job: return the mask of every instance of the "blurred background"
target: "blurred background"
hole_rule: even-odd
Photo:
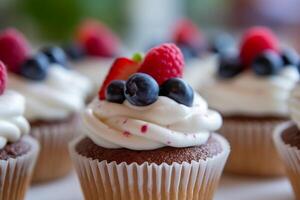
[[[300,0],[200,0],[96,0],[0,0],[0,28],[11,26],[16,27],[27,35],[28,38],[37,43],[49,41],[56,42],[64,42],[72,39],[76,27],[81,20],[87,18],[94,18],[98,19],[106,24],[119,34],[126,46],[133,48],[141,48],[151,41],[166,39],[177,20],[183,17],[188,17],[198,24],[201,30],[210,35],[219,31],[226,31],[234,34],[251,25],[265,25],[269,26],[290,43],[296,44],[300,44],[300,39],[297,37],[300,32],[300,14],[299,10],[300,4]]]

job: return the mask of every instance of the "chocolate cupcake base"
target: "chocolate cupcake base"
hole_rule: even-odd
[[[281,123],[287,121],[287,118],[273,117],[255,117],[236,116],[232,117],[223,117],[223,125],[219,132],[229,141],[232,150],[225,168],[225,172],[226,172],[244,175],[265,176],[280,176],[284,175],[284,167],[275,148],[272,138],[273,131],[276,126]]]
[[[300,199],[300,143],[300,131],[297,127],[296,124],[290,121],[290,122],[283,123],[281,124],[275,129],[273,137],[274,141],[275,144],[279,154],[285,166],[286,173],[290,181],[297,199]]]
[[[219,135],[213,134],[207,143],[198,147],[184,148],[169,148],[169,147],[148,151],[136,151],[121,149],[106,149],[98,146],[88,139],[80,137],[73,141],[70,145],[70,151],[75,168],[81,184],[85,199],[130,199],[134,200],[167,199],[194,199],[207,200],[212,199],[230,150],[229,145],[225,139]]]

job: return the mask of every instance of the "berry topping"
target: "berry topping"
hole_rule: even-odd
[[[26,59],[25,61],[21,66],[20,70],[20,74],[26,78],[37,81],[45,79],[47,75],[49,63],[47,56],[42,53],[38,53],[34,57]]]
[[[0,94],[1,96],[4,92],[6,88],[7,82],[7,73],[5,64],[1,61],[0,62]]]
[[[241,43],[240,50],[240,57],[242,64],[246,66],[246,67],[250,66],[254,59],[265,50],[272,50],[276,52],[279,52],[279,43],[277,39],[270,29],[263,27],[256,27],[249,29],[244,35]]]
[[[79,60],[85,56],[85,52],[83,47],[79,44],[75,43],[70,43],[72,44],[68,44],[63,47],[65,53],[70,60]]]
[[[0,34],[0,60],[2,60],[9,70],[15,72],[19,72],[20,70],[20,65],[23,63],[30,51],[29,46],[25,38],[21,33],[14,29],[8,29],[6,30]]]
[[[219,77],[225,79],[231,78],[237,75],[243,71],[243,68],[237,55],[233,54],[222,54],[224,55],[220,56],[220,61],[218,72]]]
[[[115,56],[117,52],[119,47],[119,41],[116,35],[108,28],[103,24],[99,22],[89,20],[82,23],[79,28],[77,38],[79,43],[84,47],[87,54],[92,56],[109,57]]]
[[[124,91],[125,87],[125,81],[119,80],[113,80],[108,86],[106,92],[106,100],[110,102],[117,103],[123,103],[125,99]]]
[[[257,75],[264,76],[272,75],[276,74],[281,70],[283,66],[283,62],[279,54],[278,53],[271,50],[266,50],[255,59],[252,64],[252,68]]]
[[[99,99],[104,100],[105,98],[105,94],[107,86],[109,85],[111,81],[116,80],[127,80],[130,76],[131,75],[138,71],[140,64],[134,61],[124,57],[120,57],[122,58],[117,58],[112,65],[112,66],[103,83],[101,88],[99,92]]]
[[[191,106],[193,105],[194,94],[193,90],[190,85],[189,85],[184,81],[182,79],[176,78],[171,78],[163,83],[160,88],[160,95],[168,97],[174,100],[179,103],[190,107]]]
[[[50,63],[55,63],[60,64],[64,66],[65,66],[67,61],[66,56],[63,50],[59,47],[54,46],[52,47],[48,47],[44,48],[41,52],[43,53],[47,56]]]
[[[180,50],[176,45],[170,43],[166,43],[159,46],[153,48],[147,53],[139,71],[140,72],[148,74],[154,78],[158,83],[160,85],[167,80],[171,78],[182,77],[183,70],[184,64],[184,60],[183,55]]]
[[[125,88],[125,96],[128,101],[133,105],[138,106],[146,106],[151,104],[155,102],[158,98],[159,91],[159,87],[156,81],[150,76],[146,74],[142,73],[136,73],[130,77],[126,83]]]
[[[298,53],[294,49],[290,48],[288,48],[284,49],[281,53],[281,56],[284,64],[285,66],[289,65],[298,66],[300,62],[300,58]]]

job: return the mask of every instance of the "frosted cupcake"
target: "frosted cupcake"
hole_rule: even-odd
[[[242,41],[241,47],[240,56],[226,57],[222,58],[220,62],[218,72],[211,83],[202,88],[202,93],[209,103],[211,107],[221,112],[224,117],[224,124],[220,131],[230,142],[232,147],[232,153],[225,169],[230,172],[242,174],[268,176],[283,175],[283,168],[273,144],[272,137],[273,130],[276,125],[288,119],[288,110],[286,102],[292,89],[298,80],[299,76],[297,67],[299,60],[298,55],[288,51],[284,51],[280,49],[276,38],[267,28],[257,27],[247,31]]]
[[[293,121],[286,122],[281,124],[275,129],[273,138],[279,154],[285,166],[286,173],[293,187],[294,192],[296,196],[296,200],[300,198],[300,170],[299,165],[300,159],[300,133],[299,129],[300,125],[300,87],[299,82],[293,90],[289,99],[288,104],[291,117]]]
[[[76,72],[69,69],[65,64],[66,62],[63,51],[57,47],[44,48],[43,50],[30,57],[28,48],[20,48],[25,45],[20,41],[26,41],[21,34],[15,31],[4,31],[0,37],[0,48],[7,48],[4,54],[0,54],[0,57],[4,58],[7,64],[9,71],[9,76],[8,87],[21,93],[26,99],[26,107],[25,116],[29,121],[31,126],[31,130],[30,134],[40,142],[41,148],[40,154],[34,174],[33,181],[44,181],[63,176],[71,170],[71,163],[68,152],[67,143],[72,139],[76,132],[77,118],[77,113],[84,107],[87,96],[91,90],[91,85],[89,81]],[[10,62],[10,58],[15,56],[17,60],[20,59],[19,64],[14,64]]]
[[[0,200],[13,199],[24,199],[31,180],[33,170],[38,154],[39,146],[36,140],[27,135],[29,132],[30,127],[28,122],[23,115],[25,108],[25,99],[19,93],[9,90],[5,90],[6,84],[6,69],[3,63],[0,61],[0,135],[0,170],[1,174],[0,185]]]
[[[183,65],[183,58],[179,49],[174,44],[164,44],[150,50],[140,67],[139,73],[135,73],[128,78],[122,77],[120,81],[117,75],[106,88],[105,99],[95,98],[82,115],[82,126],[81,130],[86,136],[77,139],[71,143],[70,150],[75,167],[80,180],[85,199],[203,199],[207,200],[212,199],[229,152],[229,145],[225,139],[213,132],[220,127],[222,122],[221,117],[217,112],[208,109],[206,101],[196,93],[192,89],[184,80],[175,77],[181,76]],[[158,71],[153,71],[153,67],[147,66],[156,66]],[[129,73],[131,69],[123,69]]]

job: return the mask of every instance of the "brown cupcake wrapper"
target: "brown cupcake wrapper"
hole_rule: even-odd
[[[232,150],[227,163],[225,167],[225,172],[227,172],[244,175],[265,176],[279,176],[284,175],[284,169],[283,165],[275,148],[272,137],[273,131],[277,124],[278,125],[286,120],[256,120],[258,121],[250,120],[249,121],[243,120],[238,120],[228,119],[227,120],[225,116],[223,125],[219,133],[224,136],[229,141]]]
[[[26,136],[21,139],[30,145],[30,150],[25,154],[21,156],[14,158],[10,158],[7,160],[0,160],[0,200],[19,200],[24,199],[32,178],[32,174],[36,161],[39,151],[39,146],[38,142],[29,136]]]
[[[56,124],[42,125],[35,125],[31,126],[31,135],[39,141],[41,148],[40,152],[34,172],[33,177],[33,182],[40,182],[47,181],[58,178],[64,176],[70,172],[72,168],[72,164],[68,150],[68,144],[77,134],[76,130],[77,126],[78,118],[74,117],[73,119],[65,122],[64,123],[60,122]]]
[[[208,200],[213,198],[214,192],[217,186],[226,161],[230,151],[229,143],[221,136],[214,134],[214,135],[222,145],[223,151],[217,155],[206,160],[194,161],[190,163],[185,162],[181,164],[177,163],[170,164],[164,163],[158,165],[154,163],[150,163],[146,162],[140,165],[136,163],[127,164],[124,162],[118,164],[115,162],[108,163],[105,161],[94,160],[83,156],[77,153],[75,147],[83,137],[79,137],[70,144],[70,152],[86,200],[103,199],[129,199],[133,200],[168,199],[191,199]]]
[[[285,166],[286,173],[289,178],[290,181],[297,199],[300,199],[300,150],[297,148],[285,143],[282,138],[282,133],[288,128],[295,125],[294,123],[290,121],[291,122],[286,122],[279,125],[278,125],[274,131],[273,138],[275,145],[280,156]]]

